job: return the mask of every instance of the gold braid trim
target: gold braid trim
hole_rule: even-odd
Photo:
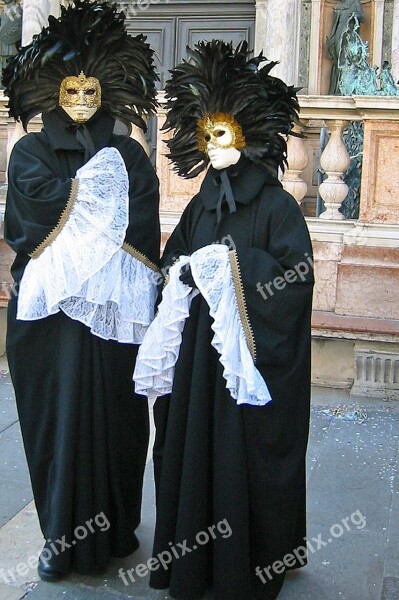
[[[154,271],[159,273],[160,271],[156,264],[149,260],[149,258],[128,243],[124,242],[122,247],[125,251],[138,260]]]
[[[162,290],[167,286],[170,280],[170,269],[180,258],[180,256],[176,256],[178,257],[174,257],[171,264],[167,269],[166,277],[164,274],[164,280]]]
[[[168,285],[170,280],[170,276],[169,271],[164,279],[162,290]]]
[[[79,184],[78,179],[71,179],[71,185],[70,192],[66,206],[62,212],[58,222],[54,228],[39,245],[35,248],[33,252],[28,255],[33,259],[38,258],[43,251],[48,246],[53,242],[60,232],[66,223],[69,217],[72,208],[76,199],[78,191]]]
[[[235,250],[229,251],[229,255],[233,279],[237,304],[240,316],[241,323],[243,328],[247,344],[254,362],[256,364],[256,348],[253,330],[249,320],[248,311],[244,291],[239,263],[237,254]]]

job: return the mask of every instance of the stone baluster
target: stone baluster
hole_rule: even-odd
[[[289,134],[287,144],[287,159],[288,165],[283,176],[282,181],[283,188],[293,196],[299,205],[300,205],[307,191],[307,185],[304,180],[300,177],[301,172],[305,169],[309,161],[308,155],[302,138],[290,135]],[[293,129],[293,133],[301,133],[301,128],[299,125],[295,125]]]
[[[348,187],[343,179],[344,174],[347,170],[350,164],[350,158],[342,136],[344,129],[349,125],[349,121],[335,119],[333,120],[326,120],[326,125],[331,133],[330,138],[320,158],[320,164],[327,176],[320,186],[319,191],[325,206],[325,211],[320,214],[320,219],[343,219],[344,217],[338,210],[346,197],[348,192]]]

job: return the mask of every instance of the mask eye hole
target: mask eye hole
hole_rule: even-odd
[[[225,131],[223,130],[215,130],[215,132],[214,132],[216,137],[218,138],[222,137],[225,133]]]
[[[209,142],[211,138],[210,134],[205,134],[204,138],[206,142]]]
[[[85,90],[85,95],[87,96],[91,96],[95,95],[96,91],[96,90],[92,88],[90,89]]]
[[[76,89],[72,88],[67,88],[66,92],[68,93],[66,94],[73,95],[77,95],[77,93],[78,93]]]

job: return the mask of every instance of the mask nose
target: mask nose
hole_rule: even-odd
[[[209,141],[207,143],[207,149],[208,151],[216,148],[217,147],[216,140],[215,136],[211,134]]]
[[[85,92],[82,88],[81,90],[79,90],[78,104],[81,105],[86,105],[86,101]]]

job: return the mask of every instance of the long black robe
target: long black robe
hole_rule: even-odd
[[[126,556],[134,550],[137,542],[133,533],[140,521],[143,472],[145,467],[149,430],[147,402],[134,393],[131,379],[137,353],[137,346],[104,340],[91,334],[88,327],[69,318],[62,312],[37,321],[16,320],[17,298],[11,298],[8,309],[7,353],[37,510],[44,537],[55,542],[51,564],[65,573],[72,568],[81,573],[90,573],[105,568],[110,556]],[[85,160],[84,148],[75,135],[76,126],[61,108],[43,116],[43,132],[28,134],[16,144],[10,158],[4,238],[17,254],[12,270],[15,281],[20,281],[30,255],[56,226],[67,203],[71,188],[71,179]],[[159,261],[158,180],[148,159],[140,145],[134,140],[113,134],[114,119],[100,110],[86,125],[92,140],[91,154],[106,146],[117,147],[124,159],[129,177],[129,222],[125,240],[155,264]],[[68,548],[55,541],[62,539],[73,546]]]
[[[157,430],[154,450],[154,460],[157,494],[157,515],[153,557],[187,539],[187,547],[197,549],[174,558],[167,569],[160,567],[151,573],[150,586],[157,588],[169,587],[172,597],[186,599],[200,598],[211,585],[215,600],[269,600],[276,597],[285,576],[272,573],[272,581],[263,573],[266,584],[255,573],[256,567],[266,568],[302,544],[306,531],[305,502],[305,458],[308,436],[310,392],[310,324],[313,278],[311,263],[311,245],[305,221],[295,200],[261,167],[241,157],[238,165],[227,169],[236,204],[236,212],[231,213],[226,203],[222,204],[221,221],[217,222],[217,206],[220,196],[220,174],[212,168],[208,171],[199,194],[192,199],[165,248],[164,268],[181,254],[189,255],[201,247],[216,242],[226,243],[236,250],[247,309],[256,348],[256,365],[268,386],[273,400],[265,406],[237,405],[226,389],[217,352],[211,345],[213,335],[208,307],[202,296],[195,297],[184,328],[171,396],[157,399],[154,409]],[[258,285],[271,282],[302,262],[302,276],[284,286],[277,280],[278,289],[272,285],[270,294]],[[227,536],[225,524],[214,530],[216,537],[203,545],[197,544],[196,535],[225,520],[233,532]],[[301,565],[296,561],[291,568]]]

